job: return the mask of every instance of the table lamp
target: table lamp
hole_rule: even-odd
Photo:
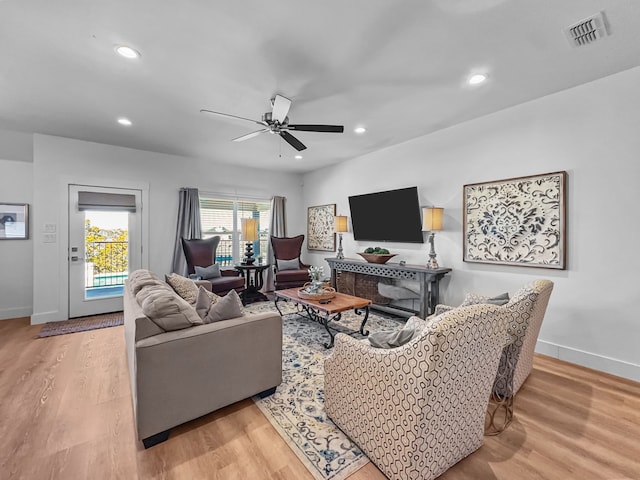
[[[258,224],[259,220],[256,218],[242,218],[241,230],[243,239],[246,243],[245,255],[242,261],[242,265],[252,265],[255,261],[253,254],[253,242],[259,239],[258,232]]]
[[[348,220],[347,216],[334,216],[334,230],[339,236],[339,245],[336,258],[340,259],[344,259],[343,249],[342,244],[342,234],[348,231]]]
[[[435,231],[439,231],[442,230],[443,216],[443,208],[435,207],[430,207],[426,208],[423,208],[423,223],[422,230],[430,232],[428,240],[430,246],[429,259],[426,266],[430,269],[438,269],[439,267],[436,257],[434,243]]]

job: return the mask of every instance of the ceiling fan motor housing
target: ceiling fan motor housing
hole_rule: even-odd
[[[265,112],[262,116],[262,121],[265,122],[270,125],[274,124],[278,124],[284,126],[288,124],[289,118],[290,117],[286,116],[284,122],[280,123],[275,120],[273,120],[273,117],[272,112]]]

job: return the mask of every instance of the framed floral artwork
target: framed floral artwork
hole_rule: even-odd
[[[560,269],[566,269],[566,171],[480,183],[463,185],[463,261],[473,262]]]
[[[334,219],[336,211],[336,204],[325,205],[308,207],[307,236],[307,250],[336,251],[336,237],[334,229]]]

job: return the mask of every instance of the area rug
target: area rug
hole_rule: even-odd
[[[111,313],[77,318],[58,322],[51,322],[44,324],[39,333],[38,337],[42,338],[97,329],[112,327],[122,325],[124,321],[123,312]]]
[[[283,381],[274,394],[264,399],[255,396],[253,400],[293,451],[317,480],[343,480],[370,461],[351,440],[328,419],[324,411],[324,383],[323,370],[324,358],[331,354],[332,349],[326,350],[322,344],[328,341],[328,334],[323,326],[295,313],[295,306],[282,302],[280,306],[283,312]],[[358,332],[362,317],[352,312],[344,312],[340,321],[331,323],[335,331],[346,333],[356,338],[363,338]],[[404,320],[371,312],[366,327],[370,332],[397,328],[404,325]],[[270,310],[274,308],[270,301],[246,307],[248,311],[255,312]]]

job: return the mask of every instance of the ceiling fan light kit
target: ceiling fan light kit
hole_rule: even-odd
[[[262,116],[261,121],[258,121],[234,115],[203,109],[200,112],[212,114],[244,120],[263,126],[264,128],[241,136],[233,139],[232,141],[237,142],[244,141],[264,133],[276,134],[280,136],[290,145],[298,151],[301,151],[307,148],[304,144],[289,132],[290,131],[320,132],[325,133],[344,133],[344,126],[340,125],[298,124],[289,124],[288,114],[291,106],[291,100],[281,95],[277,95],[271,99],[272,112],[265,112]]]

